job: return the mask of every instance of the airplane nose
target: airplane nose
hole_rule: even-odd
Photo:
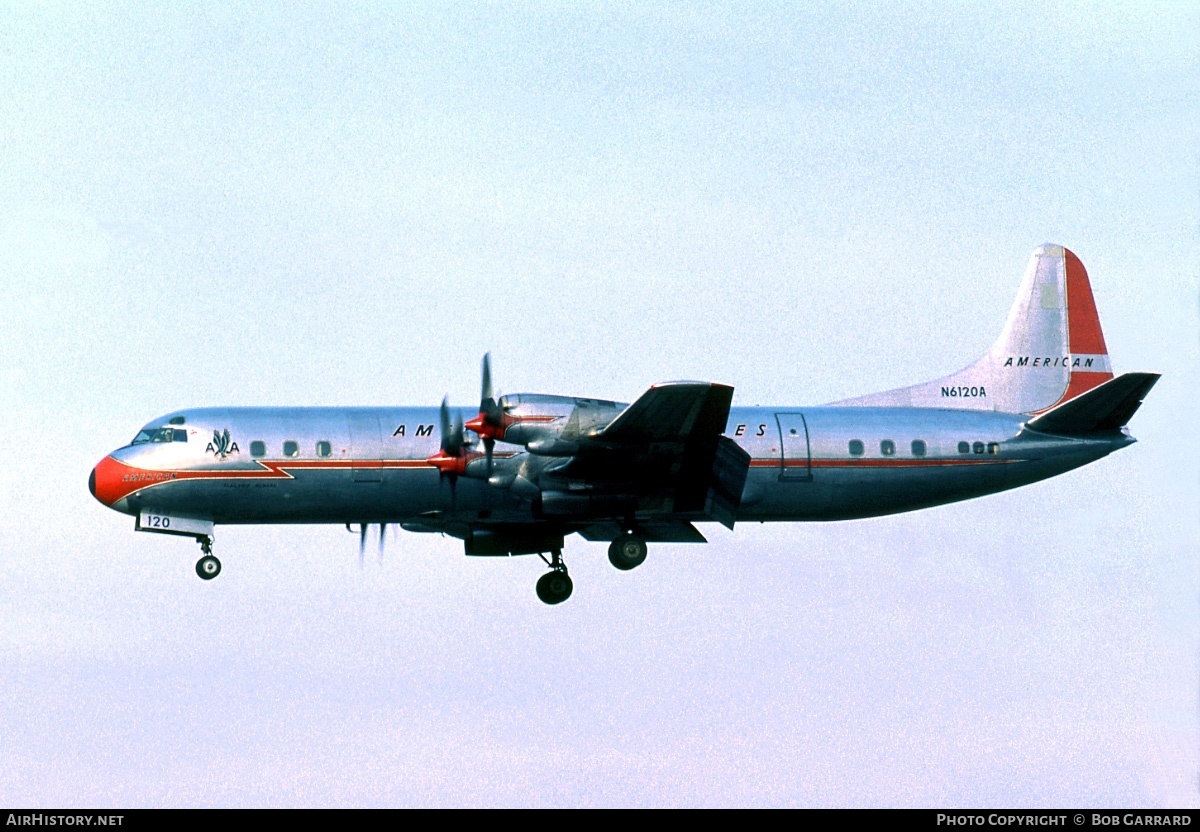
[[[110,507],[123,496],[121,485],[122,470],[126,467],[109,456],[107,456],[93,468],[88,481],[89,489],[94,497],[104,505]]]

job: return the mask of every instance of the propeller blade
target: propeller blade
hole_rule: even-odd
[[[448,397],[444,397],[440,410],[441,434],[441,449],[447,456],[459,456],[464,443],[463,424],[461,412],[457,413],[456,417],[453,423],[451,421],[448,402]]]
[[[368,525],[364,523],[360,523],[359,534],[360,532],[360,542],[359,565],[361,570],[363,568],[365,552],[365,543],[368,529]]]
[[[486,414],[489,420],[494,418],[496,407],[496,402],[493,393],[491,374],[491,369],[490,352],[484,355],[482,362],[482,382],[480,412]]]
[[[487,424],[495,428],[503,428],[503,411],[496,398],[493,390],[492,381],[490,353],[484,355],[483,366],[483,380],[480,411],[484,416]]]
[[[483,441],[486,458],[486,470],[487,478],[490,479],[492,475],[493,459],[493,455],[495,440],[490,437],[485,437]]]
[[[382,565],[385,546],[387,528],[388,524],[386,523],[381,523],[379,529],[379,543],[378,560],[380,565]]]

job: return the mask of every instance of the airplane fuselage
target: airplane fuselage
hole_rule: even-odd
[[[144,432],[170,430],[185,441],[146,441],[114,451],[98,470],[104,480],[97,496],[125,514],[152,513],[209,520],[219,524],[276,523],[419,523],[423,516],[452,517],[464,523],[524,523],[548,519],[536,503],[479,478],[460,477],[452,490],[440,482],[440,471],[428,462],[441,445],[437,408],[214,408],[181,411],[151,423]],[[737,521],[812,521],[860,518],[913,510],[993,493],[1033,482],[1082,466],[1134,441],[1123,433],[1077,439],[1022,430],[1027,415],[918,408],[825,407],[731,408],[725,434],[751,456]],[[522,446],[498,442],[494,453],[498,467],[531,455]],[[703,513],[690,513],[675,520],[703,521]],[[587,517],[559,516],[566,525]]]

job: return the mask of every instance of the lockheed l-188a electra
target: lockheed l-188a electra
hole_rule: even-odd
[[[818,406],[732,407],[733,387],[710,382],[670,382],[653,386],[630,405],[593,398],[536,394],[493,395],[489,358],[484,356],[480,410],[466,422],[447,407],[255,408],[202,408],[172,412],[145,425],[129,444],[107,455],[92,471],[89,489],[102,504],[134,517],[136,530],[194,537],[203,551],[195,571],[206,580],[219,574],[222,565],[211,552],[216,524],[337,523],[360,534],[360,557],[369,526],[378,525],[381,544],[389,524],[415,533],[439,533],[463,540],[467,556],[540,555],[550,568],[537,583],[537,596],[550,605],[566,600],[573,589],[561,552],[567,535],[608,542],[609,561],[621,571],[643,563],[649,543],[703,543],[698,523],[849,520],[926,508],[1031,484],[1087,464],[1134,442],[1125,426],[1160,376],[1149,373],[1113,374],[1086,270],[1073,252],[1049,243],[1034,251],[1005,327],[992,348],[977,362],[943,379]]]

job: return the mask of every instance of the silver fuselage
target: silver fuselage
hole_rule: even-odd
[[[541,522],[534,503],[481,477],[462,476],[450,485],[428,461],[441,442],[438,408],[301,408],[210,408],[178,411],[146,425],[150,433],[174,419],[187,441],[147,442],[112,451],[105,502],[127,514],[153,512],[226,524],[271,523],[418,523],[431,515],[469,525]],[[752,457],[737,517],[738,521],[805,521],[849,519],[891,514],[972,498],[1032,483],[1089,463],[1135,441],[1124,432],[1081,438],[1049,436],[1023,428],[1027,415],[944,409],[836,406],[731,408],[725,433]],[[554,459],[531,455],[524,445],[499,441],[495,447],[496,468],[546,470]],[[674,520],[703,521],[704,514],[672,516]],[[624,406],[601,402],[615,413]],[[231,438],[222,449],[221,435]]]

